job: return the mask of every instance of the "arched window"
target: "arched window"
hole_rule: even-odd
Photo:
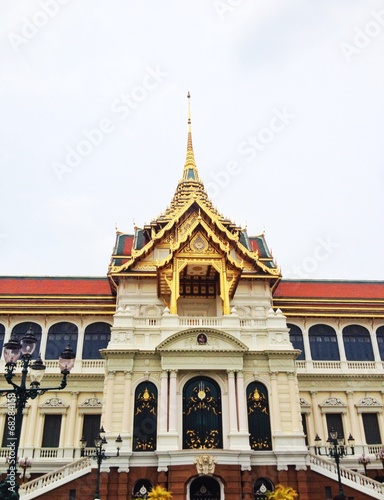
[[[4,341],[5,335],[5,326],[2,324],[0,324],[0,358],[2,353]]]
[[[152,490],[153,486],[151,482],[149,480],[145,479],[141,479],[137,481],[136,482],[133,488],[133,496],[132,494],[133,499],[147,499],[148,495],[148,493]]]
[[[371,341],[370,333],[365,327],[358,325],[348,325],[343,330],[343,338],[345,351],[347,360],[356,361],[374,361],[374,356]]]
[[[26,334],[29,329],[31,330],[37,340],[37,344],[31,358],[36,359],[40,353],[40,349],[42,330],[41,326],[39,324],[32,322],[25,322],[17,324],[13,327],[11,335],[15,335],[20,342],[22,337]]]
[[[301,329],[297,326],[292,324],[287,324],[287,326],[290,330],[289,334],[291,343],[295,349],[300,349],[301,351],[300,355],[295,359],[299,360],[304,360],[305,358],[305,353],[304,348],[303,337]]]
[[[267,450],[271,450],[272,448],[269,406],[267,388],[261,383],[257,382],[253,382],[247,386],[247,401],[248,423],[250,438],[249,436],[251,449],[256,451]]]
[[[101,359],[101,356],[99,350],[106,348],[110,339],[110,331],[111,327],[108,323],[98,322],[87,326],[85,330],[84,337],[84,341],[82,355],[82,359]]]
[[[143,382],[137,386],[135,393],[135,406],[133,434],[133,451],[156,451],[157,427],[157,408],[158,394],[156,386],[150,382]]]
[[[267,478],[261,477],[256,480],[254,486],[254,500],[267,500],[267,494],[274,491],[274,487],[272,482],[271,480]]]
[[[190,485],[190,500],[220,500],[221,496],[220,485],[216,479],[212,477],[204,475],[194,479]]]
[[[381,360],[384,360],[384,326],[379,326],[376,331],[377,339],[380,355]]]
[[[183,390],[183,449],[211,449],[223,447],[222,430],[222,418],[221,395],[220,387],[215,381],[207,377],[195,377],[186,383]]]
[[[77,339],[78,335],[78,329],[76,325],[72,323],[66,322],[61,322],[57,323],[49,328],[47,342],[45,358],[48,360],[54,360],[58,359],[61,353],[66,347],[68,343],[76,354]]]
[[[330,326],[322,324],[318,324],[309,328],[309,338],[311,350],[311,355],[313,360],[340,360],[339,350],[337,342],[336,331]]]

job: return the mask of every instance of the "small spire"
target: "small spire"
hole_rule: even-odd
[[[188,130],[187,151],[186,158],[184,168],[183,177],[182,181],[192,181],[201,182],[199,177],[195,160],[192,142],[191,122],[190,105],[190,94],[189,91],[187,95],[188,101]]]

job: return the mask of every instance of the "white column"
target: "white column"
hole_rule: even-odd
[[[85,333],[84,328],[82,325],[78,330],[78,334],[76,350],[76,360],[82,360],[82,355],[84,339],[84,335]]]
[[[132,397],[132,371],[125,371],[124,388],[123,412],[122,417],[122,426],[121,433],[129,433],[131,428],[131,417],[132,413],[131,409]]]
[[[377,337],[374,325],[372,320],[371,328],[369,328],[370,335],[371,341],[374,357],[374,361],[378,364],[379,364],[378,368],[381,368],[382,363],[380,355],[379,347],[378,346]]]
[[[346,391],[347,396],[348,416],[348,427],[345,431],[345,436],[346,443],[350,433],[352,434],[357,443],[361,443],[362,441],[361,426],[357,419],[356,409],[354,403],[354,391]]]
[[[287,374],[288,378],[289,390],[291,405],[292,422],[293,432],[300,432],[302,429],[300,406],[297,402],[299,398],[299,393],[296,386],[296,378],[294,372],[290,372]]]
[[[311,401],[312,411],[314,426],[314,434],[313,438],[318,434],[321,439],[325,441],[328,438],[326,428],[324,429],[319,407],[318,404],[317,391],[310,391],[311,397]],[[310,443],[308,444],[312,445],[315,443]]]
[[[278,372],[273,372],[270,374],[271,380],[271,402],[270,413],[273,418],[275,431],[281,431],[282,425],[281,426],[280,409],[279,399],[278,384]]]
[[[39,400],[38,398],[34,399],[35,400],[30,400],[30,409],[29,413],[28,418],[23,421],[23,426],[26,425],[27,431],[25,435],[25,443],[24,448],[33,448],[34,443],[33,442],[33,438],[35,434],[37,421],[37,416]]]
[[[78,447],[80,443],[75,443],[74,439],[76,438],[74,434],[75,430],[75,423],[77,411],[77,404],[79,392],[71,392],[71,398],[70,405],[68,411],[68,428],[65,436],[66,440],[65,439],[64,447],[69,448]]]
[[[342,330],[340,330],[339,325],[336,330],[336,333],[337,341],[339,349],[340,357],[340,361],[346,361],[346,357],[343,339]]]
[[[228,380],[228,393],[229,415],[229,419],[230,433],[237,432],[238,430],[237,418],[236,397],[235,385],[234,374],[234,370],[227,370]]]
[[[159,408],[159,429],[160,433],[165,433],[168,429],[168,373],[165,369],[161,373],[160,401]]]
[[[112,430],[112,417],[113,407],[114,391],[115,371],[108,371],[107,378],[107,382],[106,387],[107,385],[106,402],[105,407],[104,420],[103,424],[105,429],[109,432]]]
[[[169,391],[169,432],[176,433],[176,421],[177,413],[176,390],[177,370],[171,370],[170,374]]]
[[[247,430],[247,407],[245,395],[244,378],[242,371],[237,371],[237,394],[239,423],[239,430],[243,432]]]
[[[305,360],[308,361],[312,361],[311,350],[310,345],[309,336],[307,328],[306,328],[304,329],[303,330],[303,340],[305,355]]]

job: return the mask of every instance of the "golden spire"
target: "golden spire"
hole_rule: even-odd
[[[186,158],[184,168],[182,181],[192,181],[201,182],[198,173],[194,155],[192,141],[191,123],[190,104],[190,95],[189,91],[187,95],[188,101],[188,130],[187,151]]]

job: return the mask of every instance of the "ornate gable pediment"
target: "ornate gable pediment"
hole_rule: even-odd
[[[199,328],[195,328],[176,333],[165,340],[157,347],[157,351],[160,352],[162,369],[167,370],[204,370],[204,372],[211,370],[237,371],[243,369],[244,353],[249,349],[243,343],[234,337],[223,332],[211,329]]]
[[[242,342],[231,335],[220,331],[207,328],[197,328],[195,329],[190,329],[179,332],[171,336],[158,345],[157,350],[162,353],[171,352],[185,352],[202,354],[205,353],[210,353],[210,354],[222,352],[241,353],[248,351],[248,347]]]

